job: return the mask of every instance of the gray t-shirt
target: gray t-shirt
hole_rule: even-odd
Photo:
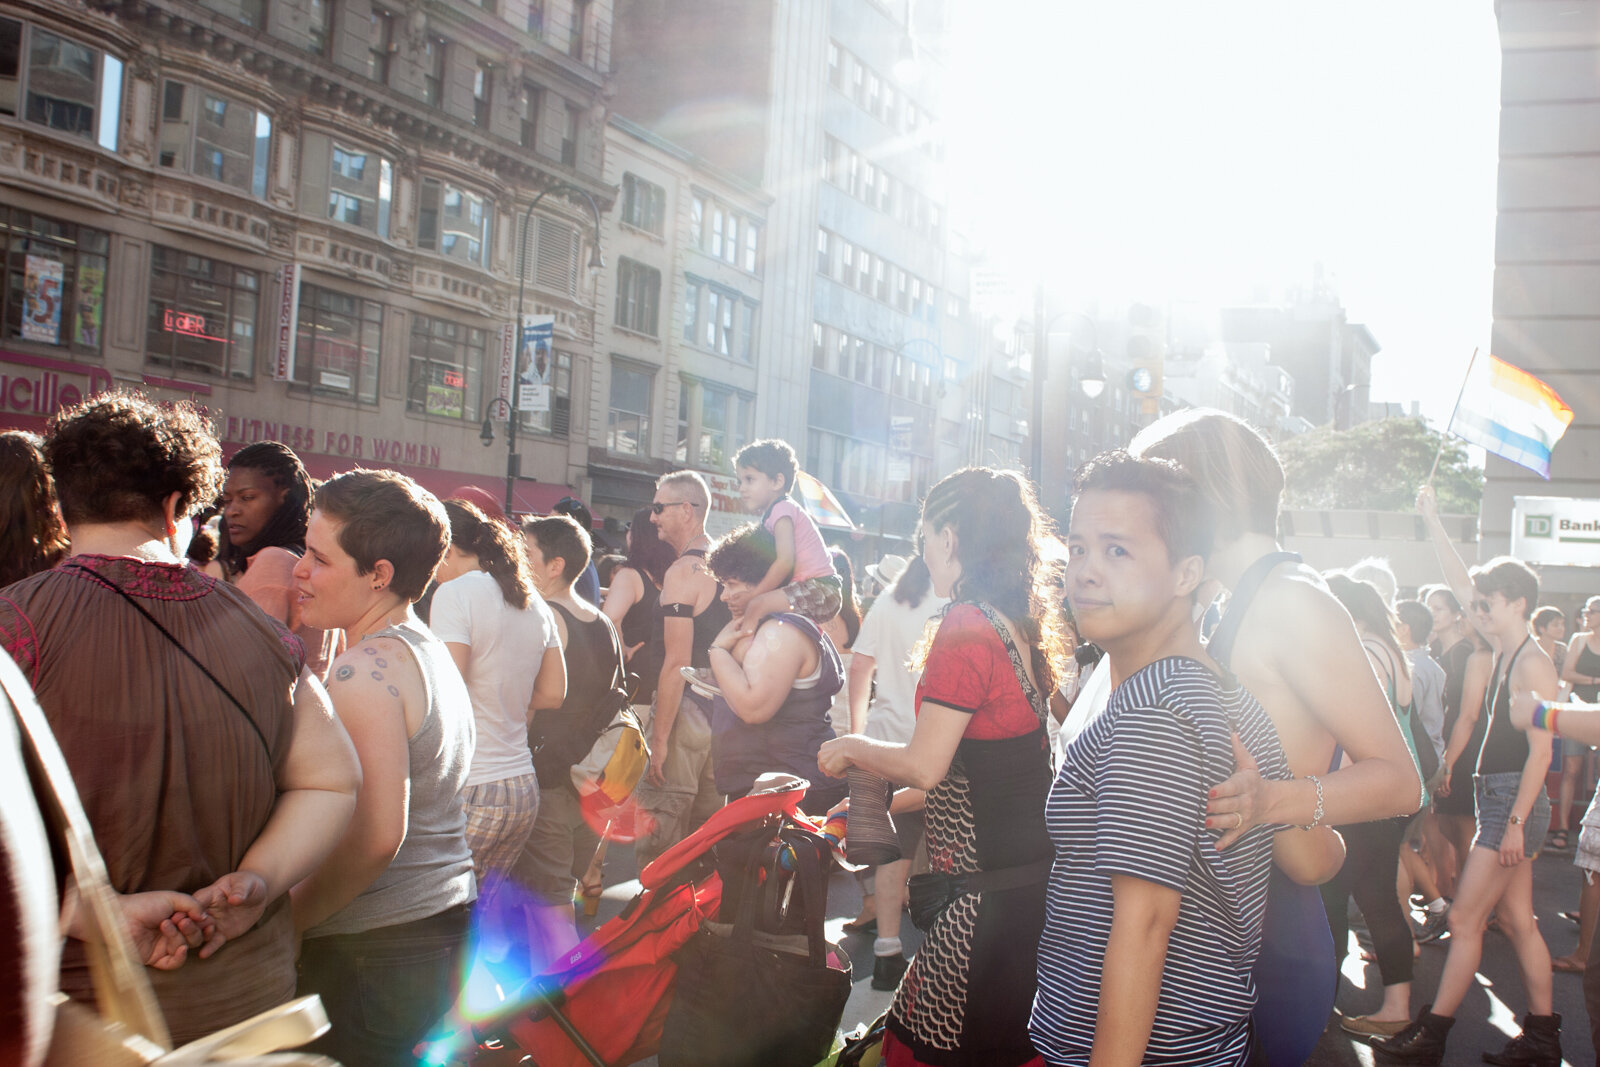
[[[1428,653],[1426,649],[1419,647],[1406,653],[1411,666],[1414,705],[1438,757],[1442,761],[1446,745],[1443,733],[1445,713],[1444,705],[1445,671]]]

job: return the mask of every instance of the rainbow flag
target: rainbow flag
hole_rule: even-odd
[[[819,527],[828,527],[845,530],[854,530],[855,526],[841,503],[821,481],[805,471],[797,471],[796,488],[802,506]]]
[[[1522,465],[1549,480],[1551,451],[1575,416],[1572,410],[1547,383],[1491,355],[1486,362],[1473,361],[1448,429],[1457,436],[1507,460]]]

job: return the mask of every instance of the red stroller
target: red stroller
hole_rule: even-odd
[[[493,1015],[434,1042],[423,1059],[424,1063],[517,1062],[528,1054],[539,1067],[609,1067],[633,1063],[656,1053],[672,997],[677,968],[674,956],[699,930],[703,921],[717,918],[723,887],[711,855],[713,846],[727,836],[778,822],[795,823],[807,783],[793,778],[793,784],[777,791],[752,793],[725,806],[694,833],[667,850],[640,873],[642,891],[613,919],[601,925],[550,971],[531,980]]]

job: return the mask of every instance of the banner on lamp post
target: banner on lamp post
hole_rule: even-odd
[[[284,381],[292,378],[302,268],[299,264],[289,263],[281,266],[277,272],[280,289],[273,362],[273,380]]]
[[[513,418],[514,406],[512,402],[515,379],[515,349],[516,330],[513,324],[504,324],[500,331],[500,352],[496,376],[495,399],[505,399],[508,405],[507,420]],[[492,410],[487,413],[492,417],[496,414]]]
[[[551,384],[554,372],[554,315],[523,315],[516,360],[517,411],[547,413],[551,407]]]

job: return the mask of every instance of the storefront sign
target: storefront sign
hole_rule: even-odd
[[[1600,500],[1550,497],[1518,496],[1514,499],[1510,554],[1530,564],[1600,567]]]
[[[712,538],[721,538],[738,526],[758,518],[745,512],[740,496],[738,479],[731,475],[701,471],[700,473],[707,483],[711,493],[712,502],[704,524],[707,532]]]
[[[335,456],[357,461],[437,468],[441,466],[441,452],[438,446],[381,437],[370,437],[332,429],[242,416],[228,415],[222,424],[224,442],[248,444],[263,441],[276,441],[298,452]]]
[[[292,374],[302,268],[299,264],[290,263],[280,267],[277,274],[280,291],[280,297],[276,329],[272,376],[274,380],[289,380]]]
[[[47,417],[88,397],[113,388],[112,376],[102,368],[84,366],[64,361],[18,353],[0,352],[0,412],[34,415]]]
[[[24,339],[57,344],[60,340],[61,305],[63,298],[63,264],[59,261],[28,254],[25,258],[25,269],[21,334]]]

